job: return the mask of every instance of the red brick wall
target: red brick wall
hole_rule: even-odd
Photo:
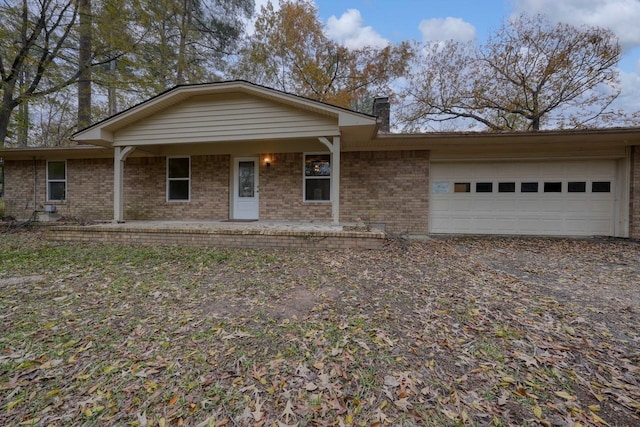
[[[631,174],[630,209],[630,218],[629,237],[636,239],[640,239],[640,146],[632,146],[631,161]]]
[[[166,197],[166,157],[130,158],[126,160],[124,170],[124,186],[125,220],[214,220],[229,219],[229,201],[230,157],[226,155],[191,156],[191,202],[167,202]]]
[[[387,233],[405,233],[423,235],[428,234],[429,157],[429,151],[392,151],[390,152],[348,152],[342,154],[341,171],[341,221],[350,222],[361,220],[365,222],[385,224]]]
[[[260,194],[260,219],[267,220],[288,220],[295,221],[306,220],[331,221],[331,214],[332,208],[330,202],[303,202],[303,153],[279,153],[268,155],[271,161],[271,167],[266,167],[264,159],[267,155],[261,155],[259,180]]]

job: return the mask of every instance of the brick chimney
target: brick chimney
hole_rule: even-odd
[[[390,133],[390,103],[388,97],[376,97],[373,102],[373,109],[372,114],[378,118],[379,128],[379,132],[384,133]]]

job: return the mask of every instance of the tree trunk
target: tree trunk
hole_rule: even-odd
[[[108,90],[108,112],[110,116],[117,114],[117,104],[116,81],[117,74],[116,65],[116,60],[114,59],[109,62],[109,70],[110,72]]]
[[[91,0],[80,0],[79,3],[79,60],[78,97],[78,116],[77,125],[78,129],[83,129],[91,124],[91,115],[92,93],[91,82],[92,78],[90,65],[91,61],[92,36],[91,19]]]
[[[187,59],[187,51],[186,46],[189,33],[189,29],[191,25],[191,20],[192,4],[191,0],[183,0],[183,13],[181,21],[180,36],[177,68],[176,83],[179,85],[185,83],[185,78]]]

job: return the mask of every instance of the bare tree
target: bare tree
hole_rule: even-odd
[[[621,116],[610,109],[612,102],[619,96],[617,64],[620,58],[621,49],[613,33],[605,29],[596,27],[576,27],[562,23],[551,25],[541,14],[534,17],[522,15],[506,24],[481,47],[451,41],[431,44],[425,47],[403,94],[405,102],[401,117],[408,129],[417,129],[437,122],[460,121],[471,126],[480,124],[490,131],[538,130],[542,128],[558,128],[596,126]]]
[[[36,2],[25,1],[6,1],[0,5],[0,23],[4,28],[3,41],[0,47],[0,89],[2,99],[0,105],[0,146],[3,146],[9,130],[9,124],[12,112],[19,106],[33,97],[53,93],[75,82],[79,74],[78,66],[72,66],[76,61],[70,59],[69,36],[76,22],[77,14],[77,3],[72,0],[61,1],[57,0],[41,0]],[[23,76],[22,85],[18,84]]]

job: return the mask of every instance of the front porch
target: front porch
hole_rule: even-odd
[[[106,223],[90,225],[63,225],[50,227],[45,233],[49,240],[70,242],[75,241],[150,245],[169,245],[215,247],[325,249],[344,249],[348,248],[369,249],[382,249],[385,239],[385,233],[381,230],[365,228],[360,224],[337,224],[324,222],[254,221],[247,222],[213,221],[128,221],[124,223]]]

